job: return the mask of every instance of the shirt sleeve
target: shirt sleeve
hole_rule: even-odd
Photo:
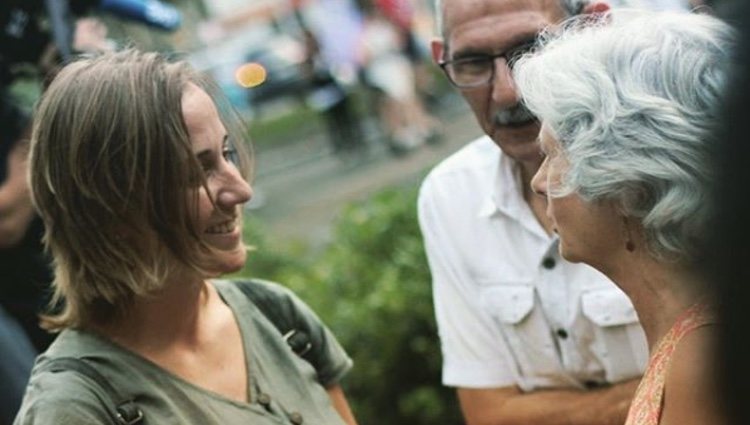
[[[57,373],[43,372],[36,374],[32,371],[32,376],[20,410],[13,424],[18,425],[45,425],[49,424],[66,425],[105,425],[110,424],[111,420],[102,404],[105,396],[101,394],[97,394],[97,390],[89,386],[85,379],[72,372],[61,372]]]
[[[323,323],[310,307],[290,291],[290,296],[297,313],[299,320],[306,324],[312,344],[311,352],[309,358],[316,369],[319,382],[327,388],[338,383],[354,364],[333,334]]]
[[[281,312],[279,315],[290,319],[296,330],[305,332],[309,336],[311,345],[310,351],[303,356],[316,370],[318,382],[326,388],[338,383],[354,364],[350,358],[332,333],[308,305],[289,289],[274,283],[264,281],[254,280],[256,284],[264,285],[274,293],[277,298],[276,303]]]
[[[480,285],[471,276],[469,260],[462,252],[462,244],[471,243],[471,234],[463,231],[475,227],[465,221],[481,219],[476,215],[466,211],[467,206],[462,204],[456,193],[451,193],[450,184],[435,181],[435,177],[432,173],[422,185],[418,201],[418,216],[432,277],[434,305],[443,358],[442,380],[444,385],[468,388],[496,388],[516,385],[517,379],[515,375],[516,365],[502,334],[494,320],[481,305]],[[501,255],[498,253],[487,253],[487,255]]]

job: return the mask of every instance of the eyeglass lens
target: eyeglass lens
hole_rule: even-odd
[[[476,87],[487,84],[491,81],[494,76],[496,58],[504,57],[511,70],[516,61],[525,54],[530,52],[537,43],[534,41],[530,41],[501,54],[490,56],[480,56],[463,58],[451,61],[444,62],[443,66],[449,79],[458,87]]]

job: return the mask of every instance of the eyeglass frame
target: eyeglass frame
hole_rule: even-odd
[[[533,51],[535,47],[539,44],[539,34],[537,36],[501,53],[489,55],[484,54],[480,54],[449,60],[442,60],[437,64],[442,70],[451,84],[460,89],[469,89],[481,87],[489,84],[494,80],[496,73],[496,60],[499,58],[505,58],[508,67],[512,70],[515,62],[522,56]],[[487,80],[480,83],[467,85],[459,85],[452,77],[448,67],[457,64],[480,61],[485,59],[490,66]]]

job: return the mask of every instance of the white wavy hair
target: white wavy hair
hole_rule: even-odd
[[[713,180],[712,150],[716,147],[713,138],[735,39],[734,30],[715,17],[685,13],[620,10],[611,12],[597,23],[574,20],[567,22],[560,34],[543,42],[539,51],[523,58],[515,65],[514,79],[527,106],[557,138],[570,165],[560,188],[553,190],[551,196],[562,196],[575,192],[588,202],[611,200],[616,202],[624,216],[640,220],[645,230],[651,254],[662,260],[688,262],[702,258],[699,247],[705,236],[711,202],[708,186]]]
[[[587,4],[591,2],[591,0],[559,0],[561,6],[568,16],[574,16],[579,14]],[[434,3],[435,21],[436,33],[446,39],[445,29],[443,24],[444,20],[443,11],[442,7],[445,0],[435,0]],[[452,0],[455,1],[462,1],[460,0]]]

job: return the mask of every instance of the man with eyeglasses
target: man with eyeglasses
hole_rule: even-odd
[[[545,213],[547,200],[532,193],[529,182],[543,160],[537,141],[540,124],[519,99],[511,76],[514,60],[529,51],[540,31],[575,14],[606,13],[608,4],[589,0],[443,0],[435,5],[441,37],[432,42],[433,57],[468,102],[486,136],[474,141],[438,165],[423,182],[419,198],[419,218],[432,274],[435,307],[443,354],[443,384],[455,387],[467,425],[518,424],[528,425],[563,424],[622,424],[648,355],[644,336],[629,299],[611,282],[589,266],[567,263],[558,255],[556,235]]]

